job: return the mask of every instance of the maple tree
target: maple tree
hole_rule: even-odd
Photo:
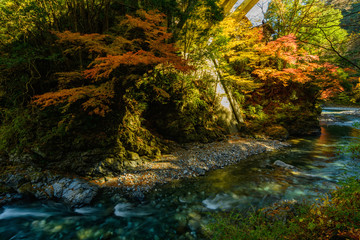
[[[176,49],[173,44],[166,42],[172,37],[164,25],[165,15],[155,11],[149,11],[139,10],[136,16],[127,15],[125,20],[120,23],[117,28],[126,30],[122,34],[110,35],[73,33],[68,31],[62,32],[55,32],[56,36],[59,37],[58,43],[65,48],[64,54],[73,56],[80,52],[80,59],[86,51],[87,57],[90,61],[89,65],[82,73],[83,80],[82,84],[87,86],[80,86],[67,89],[60,89],[57,91],[35,96],[33,103],[40,106],[45,107],[66,103],[71,104],[81,101],[82,109],[90,114],[97,114],[103,116],[111,110],[112,99],[119,95],[123,95],[124,91],[119,89],[135,83],[126,81],[126,77],[132,74],[133,80],[140,79],[143,74],[159,64],[165,64],[172,65],[174,68],[185,72],[191,69],[183,59],[176,54]],[[73,81],[73,78],[79,75],[75,73],[60,73],[59,83],[67,82],[67,85]],[[124,76],[124,71],[127,76]]]
[[[318,116],[320,112],[318,103],[320,99],[326,99],[344,90],[341,84],[341,77],[337,66],[325,62],[321,62],[318,56],[310,54],[298,45],[295,35],[289,35],[277,39],[266,44],[260,45],[257,49],[259,55],[259,59],[253,59],[255,67],[251,74],[262,83],[261,87],[252,92],[248,102],[251,106],[258,105],[262,106],[262,111],[266,113],[268,117],[264,124],[280,124],[288,130],[292,134],[302,134],[303,131],[309,132],[313,131],[311,127],[316,128],[318,125]]]
[[[269,5],[269,9],[265,15],[266,22],[271,25],[275,32],[276,38],[292,34],[294,34],[305,49],[312,54],[318,55],[327,61],[332,62],[344,67],[351,66],[359,69],[358,65],[351,55],[351,45],[355,36],[350,36],[351,31],[347,32],[346,28],[351,28],[351,23],[348,27],[344,24],[350,20],[349,17],[353,16],[356,10],[348,10],[354,12],[349,14],[346,9],[350,8],[356,4],[351,1],[333,1],[311,0],[301,1],[297,0],[281,1],[275,0]],[[339,9],[340,6],[343,11]]]
[[[334,65],[323,61],[322,58],[305,50],[294,34],[283,36],[271,41],[265,33],[267,25],[253,29],[250,24],[244,20],[240,22],[235,18],[227,17],[219,27],[219,34],[213,39],[212,47],[220,46],[220,51],[213,51],[213,56],[218,59],[218,66],[222,73],[223,81],[243,107],[245,119],[251,130],[256,124],[259,131],[268,125],[279,124],[293,130],[298,124],[303,125],[309,122],[315,126],[319,112],[317,103],[321,99],[329,98],[344,89],[341,85],[342,77],[340,73],[341,69]]]
[[[311,84],[321,89],[319,96],[326,99],[331,93],[335,93],[343,90],[340,84],[337,72],[338,67],[328,63],[321,63],[318,56],[309,54],[308,52],[298,46],[295,35],[290,34],[290,35],[282,37],[265,45],[260,46],[258,50],[262,58],[261,57],[260,67],[257,67],[253,72],[265,85],[269,86],[274,85],[278,88],[278,85],[289,86],[292,82],[304,84]]]

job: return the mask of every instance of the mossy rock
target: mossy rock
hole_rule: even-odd
[[[0,195],[4,194],[11,193],[15,192],[12,188],[3,184],[0,184]]]
[[[279,125],[273,125],[275,126],[271,126],[265,129],[265,135],[273,139],[284,140],[288,138],[289,136],[288,130],[283,127]]]
[[[34,191],[34,189],[33,185],[29,182],[27,183],[26,183],[20,186],[17,191],[22,194],[32,194]]]

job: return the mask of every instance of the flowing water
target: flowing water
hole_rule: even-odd
[[[235,209],[243,211],[269,205],[280,200],[311,200],[323,193],[335,188],[340,180],[357,173],[358,168],[350,156],[339,151],[351,143],[356,141],[360,135],[360,131],[351,126],[357,121],[357,117],[343,114],[343,111],[351,111],[355,109],[335,109],[324,109],[323,114],[339,116],[341,121],[323,123],[321,136],[290,140],[294,146],[280,151],[254,156],[232,166],[212,171],[199,178],[176,181],[158,188],[148,195],[145,201],[140,203],[130,203],[117,194],[104,197],[95,202],[92,206],[75,209],[71,209],[60,203],[48,202],[22,202],[0,208],[0,239],[177,239],[196,239],[201,238],[201,233],[210,219],[210,213]],[[293,174],[271,166],[277,159],[297,167],[300,171]]]

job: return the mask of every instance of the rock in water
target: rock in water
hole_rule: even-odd
[[[85,204],[89,204],[96,195],[98,191],[98,187],[85,181],[78,179],[62,179],[56,182],[52,185],[54,190],[54,197],[58,198],[62,200],[66,203],[72,206],[80,206]]]
[[[82,179],[65,177],[58,175],[53,175],[49,173],[28,172],[16,175],[9,174],[9,177],[3,176],[6,179],[0,179],[0,183],[10,187],[13,191],[25,196],[33,196],[39,199],[54,199],[62,201],[73,207],[85,205],[89,204],[97,194],[100,187]],[[10,197],[3,198],[0,194],[0,202],[7,201]],[[13,195],[15,196],[10,198],[15,200],[17,195]]]
[[[276,160],[273,164],[275,166],[283,168],[287,170],[296,170],[298,169],[294,166],[286,163],[280,160]]]

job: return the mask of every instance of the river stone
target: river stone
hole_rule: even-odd
[[[48,186],[44,188],[44,192],[48,195],[46,196],[54,196],[54,190],[52,186]]]
[[[0,194],[0,207],[1,207],[14,201],[20,200],[25,197],[21,194],[15,193],[8,193],[4,195],[2,194]]]
[[[292,216],[298,211],[298,207],[301,205],[295,200],[282,200],[275,203],[271,206],[263,208],[262,211],[265,215],[266,218],[271,222],[283,221],[284,222],[292,218]]]
[[[51,186],[53,187],[54,197],[62,200],[66,203],[72,206],[80,206],[85,204],[89,204],[94,197],[95,197],[97,193],[99,188],[95,185],[89,183],[85,181],[78,179],[62,179],[56,182]]]
[[[69,179],[62,179],[60,180],[55,182],[52,186],[54,190],[54,197],[57,198],[61,199],[63,194],[64,189],[66,189],[67,185],[68,187],[70,181],[72,180]]]
[[[296,170],[298,169],[294,166],[286,163],[280,160],[276,160],[273,164],[275,166],[283,168],[287,170]]]

